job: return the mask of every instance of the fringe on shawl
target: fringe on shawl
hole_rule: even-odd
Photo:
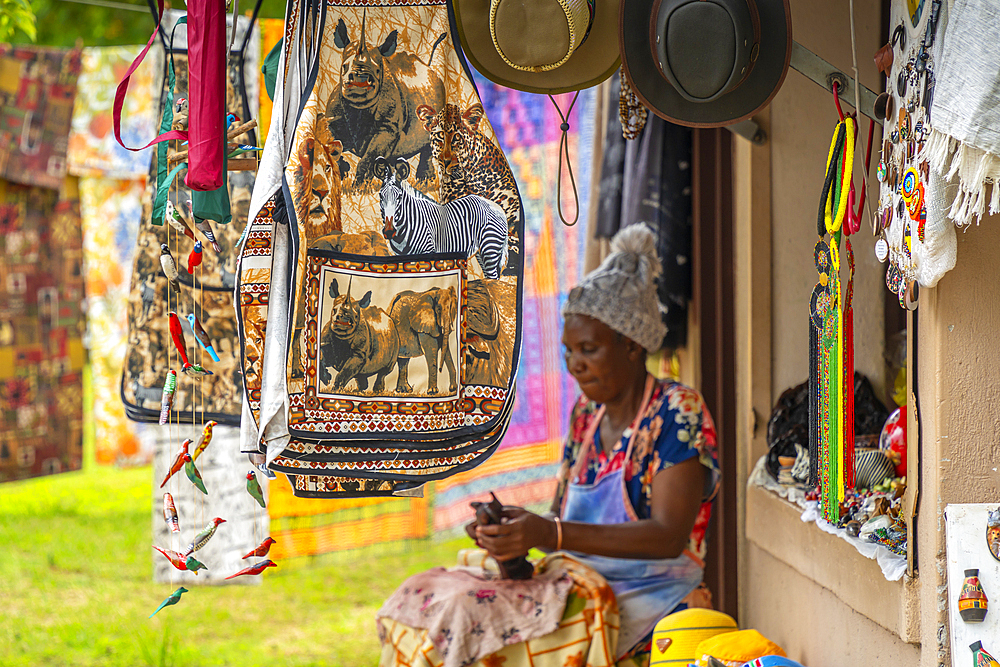
[[[992,187],[989,198],[989,211],[991,215],[1000,213],[1000,156],[982,150],[960,142],[947,134],[932,129],[922,153],[934,171],[950,181],[957,178],[958,191],[946,214],[957,226],[964,227],[978,222],[987,210],[987,188]]]

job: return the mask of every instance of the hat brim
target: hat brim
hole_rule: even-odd
[[[760,43],[758,57],[749,75],[732,91],[710,102],[701,103],[688,101],[678,93],[660,71],[651,43],[651,17],[655,16],[656,0],[621,0],[619,41],[623,69],[638,98],[655,114],[674,123],[691,127],[721,127],[749,118],[765,107],[778,91],[787,73],[791,55],[792,35],[789,0],[757,0],[760,30]]]
[[[500,56],[495,47],[490,32],[490,0],[454,0],[451,4],[462,49],[474,68],[489,80],[506,87],[531,93],[554,94],[574,91],[594,86],[609,78],[620,66],[621,61],[617,45],[618,21],[617,0],[596,0],[594,20],[589,35],[564,64],[551,70],[542,72],[525,72],[509,66]]]

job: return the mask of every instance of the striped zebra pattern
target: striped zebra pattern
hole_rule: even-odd
[[[442,205],[425,195],[416,191],[397,174],[389,172],[380,191],[380,207],[384,222],[383,233],[395,254],[403,255],[464,252],[468,257],[477,252],[485,277],[497,280],[506,266],[508,258],[508,229],[506,215],[498,205],[478,195],[467,195]]]

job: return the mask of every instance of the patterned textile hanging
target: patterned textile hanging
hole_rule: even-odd
[[[289,4],[271,126],[252,198],[249,228],[242,249],[237,288],[245,396],[241,450],[265,455],[270,469],[288,474],[296,496],[335,497],[399,494],[480,464],[495,451],[510,421],[520,344],[523,216],[517,186],[483,109],[467,67],[453,44],[447,4],[442,0],[421,0],[415,3],[303,0]]]

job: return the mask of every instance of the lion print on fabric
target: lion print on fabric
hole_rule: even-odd
[[[192,195],[184,184],[184,170],[170,186],[168,199],[196,239],[183,234],[170,224],[153,224],[151,218],[156,176],[156,155],[153,151],[147,189],[143,197],[143,218],[139,228],[128,306],[128,339],[121,388],[127,415],[137,421],[157,422],[163,385],[168,369],[180,370],[181,362],[170,335],[168,313],[176,311],[184,334],[189,358],[213,373],[208,376],[193,378],[179,372],[172,419],[214,419],[222,423],[238,424],[242,389],[239,343],[234,316],[233,291],[238,263],[237,245],[248,216],[254,172],[229,172],[228,183],[233,220],[227,225],[213,224],[214,233],[221,250],[218,254],[196,228],[187,203]],[[241,76],[233,58],[227,83],[229,112],[242,116]],[[161,244],[166,244],[177,266],[180,290],[170,287],[160,265]],[[209,338],[221,361],[214,362],[208,353],[199,347],[187,317],[193,313]],[[176,73],[175,100],[187,95],[187,56],[175,52],[174,63]],[[188,273],[188,258],[196,240],[201,240],[203,248],[201,264]]]

